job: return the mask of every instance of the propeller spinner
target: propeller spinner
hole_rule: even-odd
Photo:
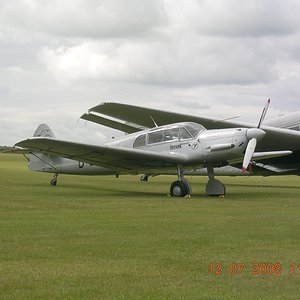
[[[254,154],[257,143],[260,140],[265,136],[266,132],[260,129],[262,122],[263,122],[267,112],[270,103],[270,99],[269,99],[266,104],[264,108],[258,124],[257,128],[251,128],[247,130],[247,139],[249,140],[245,153],[243,161],[242,170],[243,174],[244,173],[249,165],[253,155]]]

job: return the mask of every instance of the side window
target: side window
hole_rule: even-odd
[[[179,128],[172,128],[170,129],[162,130],[154,132],[150,132],[148,135],[148,144],[160,143],[161,142],[170,141],[175,140],[179,138]]]
[[[133,147],[135,148],[142,147],[146,145],[146,135],[144,134],[142,135],[139,136],[139,138],[138,136],[134,142]]]
[[[191,134],[183,127],[182,127],[180,131],[180,138],[183,139],[188,139],[192,138]]]
[[[185,127],[190,134],[194,137],[199,133],[199,128],[198,128],[195,126],[186,125]]]
[[[149,144],[158,143],[163,141],[163,131],[156,131],[158,132],[153,132],[149,133],[148,138],[148,142]]]
[[[174,140],[179,138],[179,128],[171,128],[173,129],[165,130],[164,134],[165,136],[165,140]]]

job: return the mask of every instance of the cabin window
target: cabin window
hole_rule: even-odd
[[[158,143],[163,141],[163,131],[159,131],[155,132],[149,133],[148,138],[148,142],[149,144]]]
[[[170,128],[172,129],[164,130],[164,139],[165,141],[170,140],[174,140],[179,138],[179,128]]]
[[[135,148],[142,147],[146,145],[146,134],[142,134],[144,135],[140,135],[139,138],[138,136],[134,142],[133,147]]]
[[[165,142],[169,141],[184,140],[195,138],[201,131],[205,130],[205,128],[201,125],[196,123],[190,122],[188,123],[179,123],[174,126],[167,127],[167,126],[162,127],[158,128],[154,128],[149,131],[147,139],[147,144],[153,144]],[[135,144],[134,142],[134,146],[137,142],[138,138],[137,138]]]
[[[151,132],[148,135],[148,144],[161,143],[159,142],[171,141],[175,140],[179,138],[179,128],[170,128],[172,129],[168,129]]]
[[[187,130],[192,136],[192,137],[196,137],[197,136],[199,132],[204,130],[204,127],[202,125],[194,123],[188,123],[185,127]]]
[[[183,139],[188,139],[192,138],[192,135],[183,127],[182,126],[181,131],[180,138]]]

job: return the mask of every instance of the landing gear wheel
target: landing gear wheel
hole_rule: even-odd
[[[189,195],[189,197],[192,193],[192,189],[191,185],[189,181],[183,178],[181,181],[184,182],[184,183],[187,187],[188,190],[187,195]]]
[[[185,197],[186,195],[190,195],[191,191],[191,188],[189,182],[185,180],[181,181],[178,180],[178,181],[173,182],[170,187],[170,193],[172,197]]]
[[[226,192],[226,188],[224,184],[218,180],[214,179],[209,179],[209,180],[206,186],[206,191],[207,195],[212,196],[225,196]]]
[[[53,177],[50,183],[51,186],[56,186],[57,185],[57,181],[58,175],[56,172],[53,176]]]
[[[149,176],[145,174],[140,177],[140,181],[148,182]]]

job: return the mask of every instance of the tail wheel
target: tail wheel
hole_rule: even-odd
[[[53,176],[53,177],[50,183],[51,186],[56,186],[57,184],[58,173],[55,173]]]
[[[191,188],[189,182],[185,180],[181,181],[178,180],[178,181],[173,182],[170,187],[170,193],[172,197],[185,197],[185,196],[190,194],[191,192]]]

